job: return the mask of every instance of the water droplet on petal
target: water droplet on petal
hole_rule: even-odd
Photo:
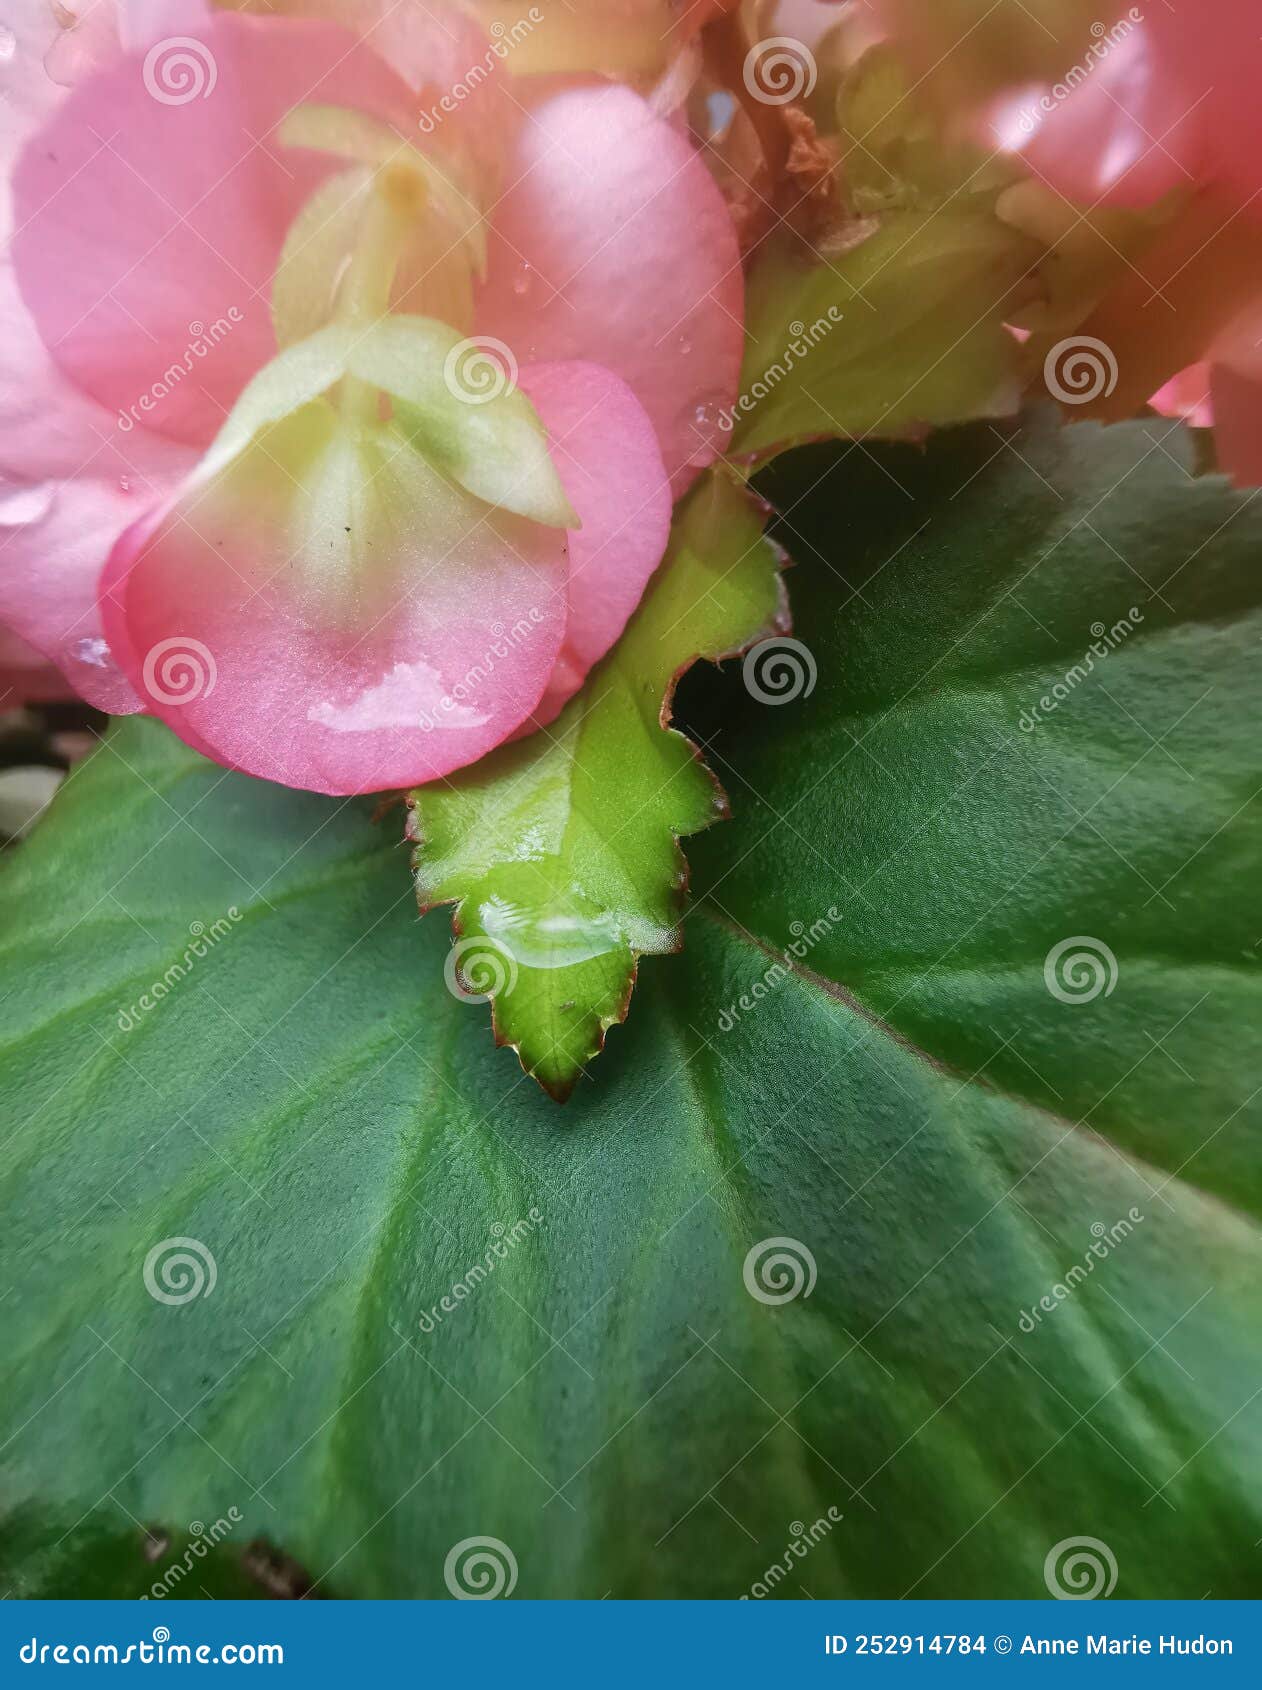
[[[108,643],[101,637],[91,637],[78,640],[72,647],[72,655],[78,661],[93,667],[106,668],[110,663],[110,649]]]
[[[535,272],[533,267],[527,262],[523,262],[519,267],[514,277],[512,284],[513,293],[520,298],[524,298],[531,290],[534,284]]]
[[[690,422],[694,448],[688,462],[690,466],[706,465],[724,450],[730,424],[727,420],[722,406],[715,400],[707,400],[695,406]]]
[[[51,483],[39,483],[23,485],[0,483],[0,526],[15,528],[25,526],[43,519],[51,509],[57,488]]]

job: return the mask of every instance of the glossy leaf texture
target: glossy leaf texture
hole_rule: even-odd
[[[677,950],[687,870],[678,842],[725,815],[726,799],[693,745],[669,726],[676,676],[701,656],[713,660],[738,652],[785,620],[778,550],[764,538],[765,510],[741,485],[718,471],[707,476],[676,514],[668,555],[622,640],[557,719],[540,732],[409,796],[420,907],[453,902],[457,944],[447,972],[458,988],[492,998],[497,1041],[517,1049],[525,1069],[556,1097],[565,1098],[629,1007],[639,956]]]
[[[680,706],[731,792],[736,820],[693,843],[695,902],[682,956],[647,961],[628,1023],[563,1113],[486,1036],[485,1015],[443,987],[444,923],[415,921],[402,850],[364,809],[262,785],[207,764],[153,723],[128,722],[72,779],[4,875],[3,1081],[14,1115],[0,1207],[6,1340],[1,1533],[6,1589],[138,1593],[153,1581],[142,1534],[242,1515],[218,1553],[260,1536],[300,1567],[317,1595],[447,1596],[449,1556],[473,1536],[498,1539],[515,1596],[1041,1596],[1067,1539],[1105,1544],[1121,1596],[1246,1596],[1258,1587],[1258,1456],[1257,899],[1258,511],[1216,480],[1190,480],[1183,441],[1164,423],[1058,430],[1038,421],[1006,434],[981,426],[912,448],[817,452],[782,464],[769,487],[796,555],[796,628],[818,666],[814,691],[775,705],[745,695],[736,672],[693,671]],[[1109,947],[1116,977],[1051,973],[1046,959],[1066,937]],[[1111,631],[1136,608],[1144,618],[1070,685],[1097,621]],[[153,1252],[192,1239],[206,1253],[176,1281]],[[1021,713],[1068,688],[1028,731]]]

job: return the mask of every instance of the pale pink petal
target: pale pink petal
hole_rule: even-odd
[[[672,517],[669,485],[652,422],[627,384],[600,366],[584,363],[534,365],[522,371],[520,384],[536,408],[548,432],[551,453],[569,500],[581,519],[582,529],[570,532],[567,633],[545,693],[530,721],[534,728],[550,722],[620,635],[665,551]]]
[[[720,413],[736,396],[743,345],[743,285],[735,234],[721,194],[691,144],[624,86],[577,86],[541,97],[517,132],[516,150],[505,169],[510,186],[493,211],[489,278],[478,305],[478,331],[505,341],[521,362],[598,361],[628,382],[653,422],[676,494],[718,453],[722,440]]]
[[[334,25],[219,14],[196,37],[176,38],[124,56],[73,90],[22,154],[14,178],[14,258],[23,295],[53,356],[80,387],[141,427],[187,442],[208,443],[246,380],[276,352],[269,307],[270,284],[287,230],[308,196],[337,162],[326,156],[280,146],[273,128],[297,103],[326,101],[407,122],[407,90],[376,56]]]
[[[565,532],[500,513],[445,483],[398,437],[384,433],[380,446],[348,445],[320,401],[268,433],[262,448],[210,481],[196,476],[166,511],[131,530],[120,540],[101,583],[106,635],[147,708],[216,760],[281,783],[329,793],[371,792],[434,779],[480,757],[505,739],[532,710],[547,683],[565,628]],[[291,455],[286,430],[325,430],[319,452]]]
[[[192,462],[185,450],[162,442],[123,438],[109,414],[76,390],[52,362],[18,292],[7,255],[0,261],[0,524],[0,619],[65,672],[60,693],[77,691],[98,707],[118,713],[138,708],[131,688],[107,652],[96,604],[96,584],[115,537],[152,499],[163,498]],[[13,41],[0,108],[0,148],[6,190],[1,221],[6,242],[9,233],[8,172],[23,141],[67,96],[45,73],[44,60],[64,33],[49,6],[30,6],[11,11]],[[115,8],[111,0],[98,0],[101,40],[115,30]]]
[[[122,432],[113,416],[77,390],[50,359],[17,292],[9,266],[0,264],[0,317],[6,328],[0,339],[0,618],[62,668],[73,689],[102,710],[122,714],[141,707],[107,648],[96,602],[97,581],[117,535],[151,504],[164,499],[196,460],[192,450],[136,430]]]

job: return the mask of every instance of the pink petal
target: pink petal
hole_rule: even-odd
[[[1114,40],[1094,41],[1087,49],[1100,55],[1080,66],[1073,81],[1026,89],[1001,100],[990,114],[990,128],[1008,150],[1019,152],[1039,178],[1079,205],[1147,206],[1172,189],[1193,184],[1202,149],[1201,121],[1161,54],[1157,43],[1141,24],[1133,24]]]
[[[411,136],[439,134],[444,144],[467,146],[482,163],[491,163],[503,136],[516,121],[520,108],[507,92],[506,63],[514,51],[511,43],[496,47],[478,22],[457,6],[418,0],[267,0],[269,13],[334,22],[357,34],[420,96],[420,116],[411,116],[406,129]]]
[[[510,185],[493,214],[489,279],[478,304],[478,331],[506,341],[521,362],[598,361],[628,382],[654,423],[676,495],[720,452],[720,413],[736,396],[743,345],[743,286],[736,239],[722,195],[689,142],[624,86],[576,86],[542,96],[518,131],[515,155],[506,166]]]
[[[431,780],[475,760],[506,738],[538,702],[564,635],[565,537],[563,531],[504,515],[442,481],[397,437],[385,433],[369,479],[321,400],[280,424],[217,477],[194,476],[165,511],[131,529],[117,545],[101,583],[105,632],[145,705],[190,743],[222,762],[285,784],[328,793],[371,792]],[[293,427],[326,431],[333,456],[294,457],[286,440]],[[349,465],[349,492],[337,499]]]
[[[0,619],[62,668],[72,689],[99,708],[118,715],[139,709],[139,701],[108,651],[96,602],[97,581],[117,535],[152,503],[163,500],[196,460],[191,450],[137,430],[123,434],[112,415],[74,388],[50,359],[17,292],[10,268],[0,270],[0,478]]]
[[[336,103],[407,122],[407,90],[376,56],[333,25],[219,14],[194,37],[176,38],[124,56],[74,90],[23,153],[13,178],[17,230],[12,248],[21,288],[45,342],[68,375],[103,404],[142,427],[185,442],[207,443],[245,382],[275,351],[267,292],[286,233],[302,204],[337,162],[322,155],[281,147],[270,133],[291,107],[304,101]]]
[[[1170,95],[1171,107],[1177,97],[1182,111],[1194,107],[1193,119],[1203,137],[1204,155],[1200,174],[1206,179],[1228,185],[1247,200],[1262,189],[1262,106],[1257,95],[1262,76],[1262,32],[1256,0],[1180,0],[1176,3],[1146,7],[1148,29],[1168,80],[1178,91]]]
[[[1186,367],[1163,385],[1149,400],[1149,405],[1161,415],[1182,418],[1194,427],[1205,428],[1213,426],[1213,409],[1210,397],[1211,371],[1209,363],[1201,362]]]
[[[568,622],[564,641],[544,695],[530,719],[531,728],[550,722],[619,637],[665,551],[671,524],[671,494],[653,424],[626,382],[599,366],[585,363],[534,365],[521,372],[520,385],[536,408],[548,432],[551,453],[566,492],[583,525],[569,535]]]

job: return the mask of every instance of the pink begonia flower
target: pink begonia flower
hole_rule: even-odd
[[[1076,61],[1032,106],[1029,101],[1002,139],[1025,155],[1040,174],[1071,198],[1084,204],[1149,205],[1170,189],[1206,185],[1228,190],[1246,203],[1262,188],[1262,108],[1256,93],[1262,70],[1262,37],[1256,0],[1162,0],[1161,4],[1120,8],[1107,24],[1095,24]]]
[[[382,790],[437,778],[555,714],[619,634],[665,550],[672,500],[718,452],[720,411],[735,397],[742,347],[742,286],[736,242],[721,195],[684,136],[626,87],[578,78],[505,87],[495,48],[461,12],[408,6],[355,36],[333,21],[207,11],[189,0],[153,0],[119,12],[118,45],[98,29],[91,63],[67,92],[41,72],[53,32],[33,28],[18,46],[31,95],[6,117],[12,230],[6,288],[0,507],[0,616],[106,709],[145,708],[214,759],[284,783],[334,793]]]
[[[1092,25],[1093,37],[1056,84],[1010,93],[987,113],[990,128],[1010,150],[1020,153],[1038,177],[1080,206],[1148,207],[1174,191],[1209,193],[1222,212],[1186,262],[1208,252],[1208,290],[1214,292],[1218,232],[1237,221],[1262,227],[1262,103],[1256,94],[1262,77],[1262,31],[1256,0],[1162,0],[1162,4],[1120,8],[1107,24]],[[1200,360],[1166,382],[1150,400],[1156,410],[1214,428],[1219,465],[1240,484],[1262,484],[1262,312],[1236,313],[1199,348]]]

